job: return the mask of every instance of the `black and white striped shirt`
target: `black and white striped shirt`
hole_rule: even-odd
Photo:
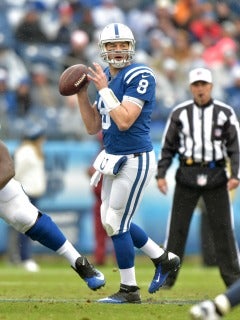
[[[174,108],[168,120],[163,134],[162,145],[158,163],[158,177],[161,178],[165,177],[166,172],[176,154],[182,159],[191,159],[195,162],[206,162],[217,161],[229,158],[231,166],[231,177],[240,179],[240,136],[239,123],[233,108],[223,102],[216,100],[211,100],[206,106],[197,106],[192,99],[180,104]]]

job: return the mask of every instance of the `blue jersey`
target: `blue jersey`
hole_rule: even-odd
[[[121,69],[116,76],[112,80],[111,77],[109,67],[104,70],[109,80],[108,87],[112,89],[114,93],[120,102],[122,101],[124,96],[127,96],[143,100],[145,103],[139,116],[129,129],[124,131],[120,131],[115,123],[106,110],[100,95],[97,96],[97,106],[102,118],[103,141],[104,147],[107,153],[118,155],[123,154],[127,155],[128,154],[143,152],[148,152],[153,149],[150,137],[150,128],[151,116],[155,103],[155,90],[156,84],[154,75],[152,70],[143,64],[134,63]]]

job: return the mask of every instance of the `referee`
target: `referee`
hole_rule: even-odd
[[[171,164],[174,157],[178,154],[179,164],[175,177],[176,181],[171,212],[169,217],[166,243],[166,249],[178,255],[182,262],[192,214],[201,196],[205,204],[209,220],[210,228],[213,238],[217,262],[223,282],[228,287],[240,278],[240,269],[238,257],[238,249],[234,232],[233,215],[228,191],[238,188],[240,176],[240,137],[239,124],[234,110],[228,105],[212,98],[212,75],[209,69],[203,68],[197,68],[190,71],[189,76],[190,89],[193,99],[184,102],[175,107],[169,117],[163,136],[162,147],[158,161],[157,184],[159,189],[163,194],[167,193],[166,173]],[[165,284],[165,288],[169,288],[174,285],[177,277],[177,272],[170,276]],[[229,174],[226,173],[226,164],[229,160],[231,170]]]

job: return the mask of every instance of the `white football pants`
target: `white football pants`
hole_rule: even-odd
[[[114,176],[110,175],[104,175],[103,179],[102,192],[101,219],[103,226],[109,236],[111,236],[128,231],[129,229],[131,220],[141,201],[146,188],[156,171],[156,160],[154,151],[141,154],[140,156],[130,157],[125,164],[118,175]]]

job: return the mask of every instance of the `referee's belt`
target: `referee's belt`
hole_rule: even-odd
[[[191,158],[183,158],[181,159],[180,160],[180,166],[199,167],[213,168],[218,167],[225,167],[226,163],[224,159],[219,160],[215,161],[214,160],[212,161],[206,162],[208,161],[195,161]]]

